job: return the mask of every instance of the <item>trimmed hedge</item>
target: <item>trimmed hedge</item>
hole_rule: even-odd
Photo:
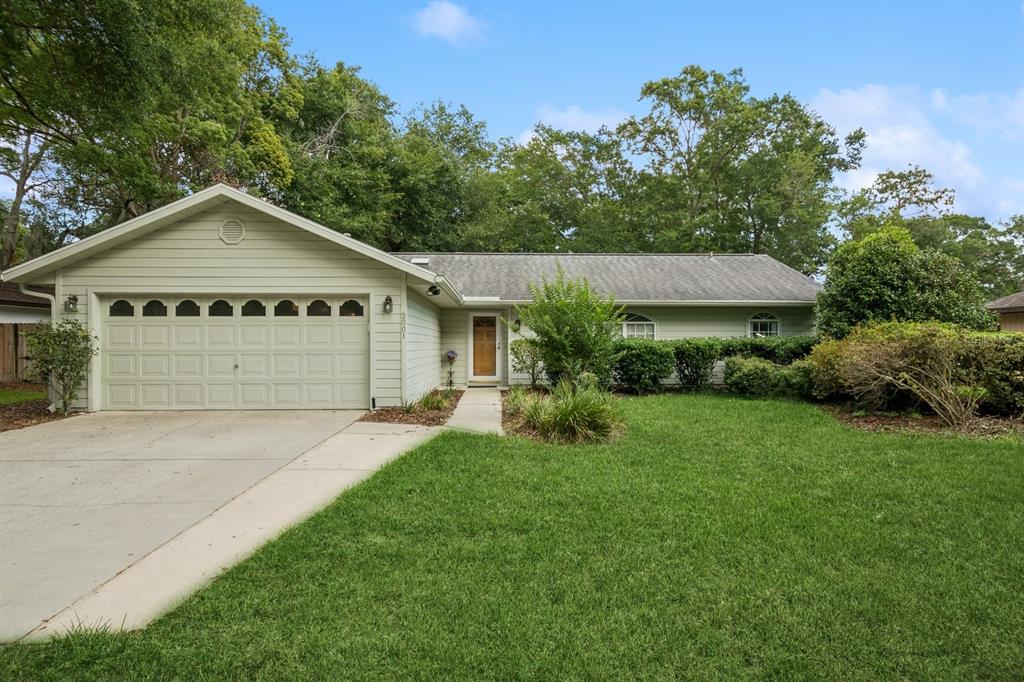
[[[817,336],[780,336],[778,337],[740,337],[719,339],[722,349],[720,358],[735,356],[761,358],[777,364],[787,365],[797,360],[807,357],[819,340]]]
[[[617,341],[615,349],[617,356],[614,372],[616,384],[624,389],[637,394],[641,394],[657,392],[661,387],[661,382],[671,376],[675,363],[672,342],[661,341],[649,339],[630,338]]]
[[[975,333],[968,336],[967,349],[963,361],[966,369],[976,375],[979,385],[986,390],[980,406],[983,413],[1002,415],[1024,415],[1024,333]]]
[[[681,385],[684,389],[695,390],[704,388],[710,384],[715,363],[722,357],[722,339],[699,337],[679,340],[672,342],[674,351],[675,368]]]
[[[805,399],[811,395],[812,382],[810,365],[807,361],[799,360],[787,365],[780,365],[759,357],[732,356],[725,360],[725,387],[727,391],[736,394],[754,397],[797,398]]]

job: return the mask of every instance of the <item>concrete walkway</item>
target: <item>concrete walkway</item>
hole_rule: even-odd
[[[478,432],[503,434],[501,392],[496,388],[466,388],[452,416],[446,425],[451,428]]]
[[[289,527],[305,519],[334,500],[341,492],[372,475],[377,469],[434,435],[440,428],[378,423],[356,422],[308,450],[89,593],[28,634],[29,640],[50,636],[80,625],[118,629],[139,629]]]

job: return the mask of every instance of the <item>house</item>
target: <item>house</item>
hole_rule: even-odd
[[[98,337],[99,349],[77,407],[90,410],[177,409],[364,408],[399,405],[447,382],[447,350],[459,354],[452,368],[456,384],[503,384],[523,379],[510,372],[508,345],[521,332],[512,305],[528,301],[528,283],[553,273],[559,262],[570,276],[586,275],[597,290],[614,294],[629,312],[623,334],[649,338],[809,334],[817,284],[766,255],[387,253],[232,188],[217,185],[1,273],[3,281],[55,287],[54,315],[78,318]]]
[[[995,300],[986,304],[986,308],[997,313],[999,317],[999,326],[1001,331],[1012,332],[1024,332],[1024,290]]]
[[[0,325],[13,324],[31,324],[49,320],[51,315],[51,304],[47,297],[53,294],[52,288],[35,293],[23,293],[17,284],[5,282],[0,282]]]

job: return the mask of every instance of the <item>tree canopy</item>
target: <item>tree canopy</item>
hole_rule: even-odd
[[[492,139],[484,122],[463,106],[438,101],[405,112],[354,66],[292,55],[285,30],[243,0],[12,0],[0,9],[0,170],[14,189],[0,204],[3,221],[2,268],[99,231],[213,183],[226,182],[383,249],[614,252],[764,252],[807,274],[818,274],[842,238],[861,239],[887,225],[904,226],[919,247],[940,252],[962,264],[992,298],[1024,287],[1024,224],[1019,216],[1002,225],[952,212],[953,190],[936,186],[929,171],[916,167],[881,173],[870,187],[849,195],[838,188],[838,175],[857,168],[867,140],[859,129],[843,137],[808,106],[787,93],[755,98],[741,70],[722,73],[690,64],[676,75],[644,83],[638,92],[644,111],[615,127],[589,132],[537,126],[525,140]]]

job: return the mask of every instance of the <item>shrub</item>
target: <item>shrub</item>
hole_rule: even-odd
[[[672,346],[665,342],[650,339],[631,338],[619,340],[616,345],[617,360],[614,373],[616,384],[631,392],[638,394],[654,393],[660,389],[662,381],[670,376],[674,367],[674,355]]]
[[[793,336],[789,337],[739,337],[720,339],[722,349],[720,357],[740,356],[745,357],[757,357],[779,364],[789,364],[794,361],[805,358],[818,342],[818,338],[814,336]]]
[[[616,305],[613,297],[605,298],[593,291],[586,279],[568,279],[560,265],[553,280],[544,279],[540,285],[530,283],[532,302],[525,306],[515,306],[520,319],[533,333],[546,372],[553,385],[564,376],[574,383],[582,372],[593,372],[603,387],[610,384],[616,357],[614,345],[624,318],[622,308]]]
[[[27,341],[29,352],[34,364],[34,370],[40,380],[50,385],[57,394],[62,411],[66,415],[70,413],[71,406],[77,398],[79,387],[88,375],[90,360],[97,353],[96,338],[81,323],[73,319],[63,319],[28,336]]]
[[[710,384],[715,363],[721,357],[722,347],[722,340],[714,338],[690,338],[677,341],[673,345],[675,368],[678,375],[680,384],[683,388],[694,390],[703,388]]]
[[[847,388],[843,382],[840,372],[842,357],[843,345],[840,341],[828,339],[815,346],[807,360],[810,372],[812,395],[816,398],[824,400],[837,400],[851,397]]]
[[[841,384],[856,398],[874,407],[884,403],[897,390],[907,391],[926,404],[949,426],[960,428],[967,424],[974,415],[986,391],[979,383],[977,373],[961,363],[969,347],[968,335],[957,325],[938,323],[905,323],[889,322],[859,326],[839,344],[837,371]]]
[[[513,372],[529,375],[531,388],[536,388],[543,367],[540,348],[535,339],[531,338],[520,338],[511,342],[509,347]]]
[[[505,398],[505,408],[509,415],[516,417],[522,414],[527,401],[529,397],[523,387],[519,386],[513,386],[508,389]]]
[[[818,296],[816,315],[819,330],[826,336],[841,338],[849,334],[857,324],[873,321],[917,321],[936,320],[961,324],[967,327],[981,329],[993,327],[993,317],[984,307],[984,297],[976,278],[955,258],[935,251],[918,249],[906,228],[886,227],[864,238],[847,242],[836,249],[828,264],[826,281]]]
[[[734,356],[725,360],[725,389],[734,394],[758,397],[797,398],[808,398],[811,394],[811,365],[806,361],[798,361],[789,365],[780,365],[759,357],[750,357]]]
[[[975,376],[979,385],[986,390],[979,409],[987,413],[1007,416],[1024,414],[1024,334],[1000,333],[975,333],[968,336],[966,351],[963,362],[967,370]]]
[[[442,410],[447,409],[454,394],[454,391],[437,391],[435,390],[422,396],[419,400],[416,409],[423,410]]]
[[[575,385],[564,378],[556,386],[550,395],[533,393],[523,395],[522,416],[524,423],[547,439],[556,442],[580,443],[606,441],[620,431],[624,423],[617,397],[595,387]]]

